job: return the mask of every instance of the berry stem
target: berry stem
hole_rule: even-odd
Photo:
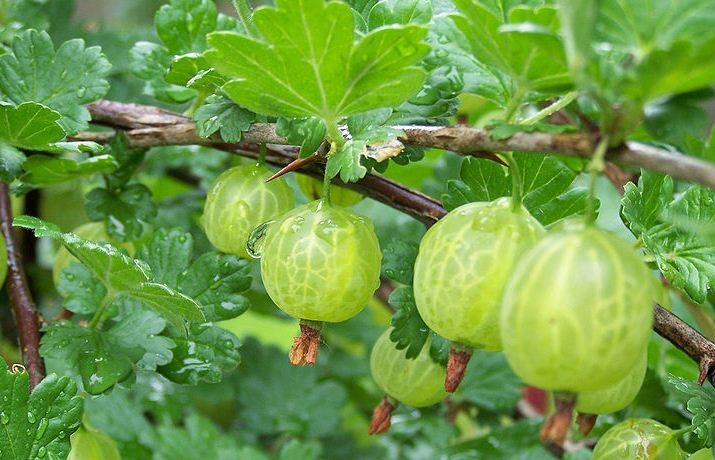
[[[559,392],[554,394],[555,412],[545,421],[540,434],[540,439],[544,444],[549,445],[563,446],[571,424],[573,411],[576,403],[576,394],[565,392]]]
[[[467,348],[459,348],[454,346],[450,348],[446,374],[445,383],[445,390],[450,393],[453,393],[457,388],[463,379],[467,366],[472,355],[472,350]]]
[[[368,432],[369,435],[381,434],[387,432],[391,424],[391,415],[397,404],[394,400],[387,395],[385,395],[379,404],[375,408],[373,412],[370,426]]]
[[[583,436],[587,436],[591,431],[595,425],[598,415],[596,414],[578,413],[576,421],[580,432]]]
[[[523,196],[523,183],[520,168],[515,160],[512,152],[504,152],[502,155],[509,168],[512,179],[512,209],[517,212],[521,207]]]
[[[608,149],[609,143],[609,136],[604,136],[600,141],[595,149],[591,160],[588,165],[589,177],[589,187],[586,205],[585,218],[586,223],[589,224],[595,222],[597,216],[596,213],[596,201],[595,192],[597,179],[601,171],[603,171],[605,164],[605,155]]]
[[[319,322],[302,319],[300,322],[300,328],[301,334],[295,338],[293,345],[289,353],[289,360],[294,365],[314,365],[317,359],[320,342],[320,332],[323,323]]]

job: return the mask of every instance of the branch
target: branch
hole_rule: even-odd
[[[686,323],[676,316],[658,305],[655,306],[655,317],[654,328],[658,334],[665,338],[678,348],[685,352],[689,357],[699,365],[700,373],[697,383],[701,384],[707,379],[715,386],[715,343],[705,337]]]
[[[40,340],[39,327],[39,317],[29,289],[22,263],[21,255],[15,241],[12,224],[12,214],[9,189],[7,184],[0,182],[0,230],[5,240],[7,248],[7,261],[8,267],[7,286],[13,313],[18,330],[19,343],[24,363],[29,375],[29,386],[31,391],[45,376],[45,369],[44,364],[39,354],[39,344]]]
[[[244,134],[242,143],[228,144],[215,137],[206,139],[198,136],[190,119],[152,107],[106,101],[88,105],[94,121],[119,129],[129,129],[125,133],[132,147],[148,147],[166,145],[206,145],[228,151],[239,151],[245,156],[258,157],[258,143],[285,144],[286,140],[275,134],[274,126],[269,124],[255,124]],[[582,134],[518,133],[508,139],[496,141],[491,139],[489,131],[481,128],[404,126],[405,136],[401,139],[406,145],[440,148],[467,155],[478,155],[484,151],[515,150],[542,154],[546,152],[589,159],[593,148],[592,139]],[[641,143],[631,142],[626,145],[611,149],[608,153],[608,159],[620,164],[641,167],[715,188],[715,165],[698,159],[652,147]],[[409,214],[429,226],[446,214],[446,210],[434,199],[377,175],[368,174],[356,184],[341,184]],[[700,365],[702,382],[706,377],[715,385],[715,344],[668,311],[656,305],[654,330],[686,353]],[[267,161],[282,166],[287,164],[297,157],[297,148],[283,145],[270,145]],[[75,139],[107,142],[114,133],[80,133]],[[301,172],[321,176],[324,166],[314,163]]]
[[[490,131],[482,128],[417,126],[397,126],[406,133],[400,140],[407,145],[445,149],[464,155],[477,155],[485,151],[517,151],[542,154],[549,153],[590,159],[594,146],[590,135],[582,134],[517,133],[508,139],[492,140]],[[219,137],[201,138],[196,134],[193,123],[189,118],[153,107],[134,104],[127,104],[109,101],[100,101],[87,106],[95,122],[129,130],[128,134],[132,147],[148,147],[164,145],[182,145],[193,144],[210,145],[221,142]],[[624,145],[610,149],[605,157],[610,161],[623,165],[644,168],[680,179],[715,188],[715,164],[675,152],[665,150],[637,142],[629,142]],[[275,125],[257,122],[243,135],[243,143],[286,144],[286,139],[275,134]],[[100,141],[110,134],[104,133],[83,134],[75,139]]]

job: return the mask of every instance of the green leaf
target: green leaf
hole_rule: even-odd
[[[7,144],[0,142],[0,180],[7,183],[11,182],[22,174],[22,165],[26,159],[26,156],[19,150]]]
[[[62,115],[59,123],[67,134],[74,134],[80,130],[87,128],[90,116],[83,104],[94,101],[104,96],[109,89],[109,85],[105,78],[110,70],[110,65],[97,46],[86,48],[82,39],[75,39],[65,42],[55,51],[53,42],[47,33],[34,30],[27,30],[14,38],[10,52],[0,56],[0,91],[6,99],[18,105],[31,100],[49,107]]]
[[[172,103],[183,103],[195,97],[197,90],[169,83],[165,79],[167,72],[173,61],[173,57],[166,48],[158,44],[144,41],[136,42],[130,51],[130,69],[135,76],[146,81],[144,88],[144,93],[161,101]]]
[[[99,173],[112,173],[118,166],[116,160],[110,155],[104,155],[94,156],[82,161],[78,161],[67,158],[57,158],[40,155],[33,155],[28,158],[22,166],[27,171],[21,178],[22,181],[28,184],[39,187],[48,186],[78,179],[87,176]]]
[[[344,4],[319,0],[277,0],[277,8],[260,8],[253,13],[253,22],[261,35],[257,38],[232,32],[216,32],[209,35],[208,41],[212,48],[206,54],[207,59],[222,73],[235,79],[224,85],[224,90],[240,105],[258,113],[290,117],[305,117],[316,116],[332,124],[344,116],[377,108],[395,106],[405,101],[419,89],[424,79],[424,72],[414,66],[429,49],[422,41],[427,29],[416,25],[383,28],[369,33],[355,43],[352,9]]]
[[[296,439],[292,439],[287,443],[283,445],[279,455],[278,460],[318,460],[321,456],[321,445],[315,442],[302,442]]]
[[[47,327],[41,341],[40,353],[45,359],[67,375],[80,375],[85,390],[93,394],[100,394],[130,376],[135,365],[139,368],[152,370],[171,361],[174,343],[171,339],[158,335],[165,327],[167,321],[152,312],[139,310],[129,305],[125,305],[122,313],[112,325],[105,330],[92,329],[64,320],[58,321]]]
[[[241,108],[233,102],[222,96],[213,95],[208,97],[204,103],[194,114],[194,119],[196,123],[196,129],[198,134],[203,137],[208,137],[219,130],[221,138],[226,142],[240,142],[243,132],[247,130],[255,120],[255,114],[246,109]]]
[[[238,256],[213,253],[205,253],[197,259],[191,265],[178,279],[179,288],[181,292],[194,299],[200,304],[208,321],[217,321],[230,319],[240,315],[248,309],[249,301],[242,293],[250,288],[252,280],[250,263]]]
[[[237,458],[249,460],[270,460],[266,455],[248,446],[242,445],[237,437],[220,431],[212,421],[196,413],[192,413],[184,419],[181,427],[163,424],[158,427],[157,445],[153,457],[157,460],[194,460],[199,458],[216,459],[226,459]]]
[[[233,333],[212,324],[195,324],[191,326],[187,337],[172,337],[177,346],[173,351],[173,360],[158,370],[168,378],[178,383],[195,385],[200,382],[216,383],[221,381],[224,372],[234,369],[240,362],[240,356],[239,352],[240,342]]]
[[[715,280],[715,191],[699,186],[692,186],[673,199],[673,180],[650,173],[644,173],[638,187],[628,186],[623,199],[622,218],[634,235],[641,238],[646,254],[654,259],[662,273],[670,282],[672,286],[681,289],[696,303],[704,303]]]
[[[306,157],[316,152],[326,136],[326,127],[324,122],[320,119],[315,117],[303,118],[288,118],[280,117],[276,124],[276,134],[286,137],[289,143],[295,145],[300,145],[300,157]]]
[[[635,236],[639,237],[658,222],[673,197],[673,183],[672,178],[643,170],[640,176],[637,188],[631,181],[624,186],[624,194],[622,200],[621,218]]]
[[[361,158],[367,154],[367,142],[355,139],[352,139],[347,141],[332,154],[328,159],[325,174],[332,178],[339,174],[342,181],[346,183],[350,182],[354,182],[364,177],[367,172],[366,167],[361,164]]]
[[[107,290],[91,272],[83,265],[76,263],[70,263],[70,265],[61,272],[57,290],[64,299],[63,307],[68,310],[78,314],[91,314],[95,312],[107,294]]]
[[[520,171],[524,205],[534,217],[544,225],[549,225],[561,219],[585,212],[587,192],[584,188],[570,188],[578,174],[561,161],[551,156],[515,153],[514,158]],[[447,192],[442,198],[445,207],[450,210],[469,202],[480,201],[492,201],[501,196],[509,196],[512,192],[512,179],[506,168],[491,160],[467,157],[463,160],[459,180],[448,181]]]
[[[410,102],[416,104],[440,104],[440,99],[444,100],[443,104],[454,97],[456,92],[467,92],[477,94],[501,106],[508,104],[508,94],[509,88],[505,87],[498,72],[478,60],[477,56],[473,53],[469,41],[465,35],[450,17],[444,15],[433,18],[428,39],[433,49],[425,58],[426,67],[430,70],[427,83]]]
[[[252,358],[244,360],[240,368],[241,380],[237,398],[243,423],[251,427],[252,432],[261,435],[295,435],[305,439],[329,435],[338,430],[341,423],[340,412],[334,409],[346,406],[346,390],[334,381],[323,380],[318,369],[310,367],[302,368],[286,365],[284,353],[272,346],[263,345],[249,339],[243,345],[243,354]]]
[[[412,285],[413,281],[414,263],[418,253],[419,245],[415,243],[394,239],[383,249],[382,270],[385,276],[399,283],[407,285]]]
[[[450,211],[468,202],[481,201],[491,201],[503,196],[508,196],[511,192],[511,181],[502,165],[490,160],[467,157],[462,162],[460,173],[460,180],[451,180],[447,182],[447,192],[442,197],[442,201],[446,209]]]
[[[502,93],[505,98],[496,102],[503,106],[511,104],[515,106],[524,101],[545,99],[548,94],[558,94],[571,85],[563,44],[559,34],[559,20],[556,8],[549,6],[534,7],[520,6],[499,11],[489,7],[482,3],[465,0],[454,0],[461,13],[451,17],[469,42],[473,55],[478,57],[480,63],[501,82],[501,88],[496,91],[491,86],[485,96]],[[481,94],[477,87],[476,93]],[[516,97],[517,101],[510,101]]]
[[[108,189],[113,190],[119,189],[126,185],[134,176],[138,168],[142,165],[145,158],[146,149],[130,148],[127,136],[120,132],[112,137],[111,141],[105,148],[105,152],[111,154],[120,166],[112,174],[105,177]]]
[[[671,375],[668,380],[677,390],[683,394],[683,398],[686,402],[687,411],[694,415],[691,422],[693,431],[706,446],[712,446],[715,441],[715,393],[711,386],[701,386],[694,382],[675,376]]]
[[[46,148],[52,143],[62,140],[65,136],[65,132],[59,122],[62,117],[58,112],[38,103],[32,102],[25,102],[15,106],[0,103],[0,142],[9,144],[19,148],[34,150],[42,150]],[[3,62],[0,57],[0,64]]]
[[[397,0],[392,2],[380,1],[370,10],[368,18],[368,25],[371,30],[381,26],[393,24],[428,24],[432,18],[432,6],[430,0]]]
[[[217,73],[208,63],[202,54],[192,53],[189,53],[175,57],[168,72],[165,76],[166,82],[181,86],[185,86],[200,91],[211,93],[219,89],[227,80]]]
[[[185,327],[185,321],[196,323],[205,321],[204,315],[199,305],[192,299],[174,290],[163,284],[152,282],[142,282],[132,288],[127,288],[122,291],[123,294],[132,298],[138,300],[148,308],[157,312],[174,326],[178,330],[184,331]]]
[[[509,424],[495,427],[482,436],[472,440],[451,445],[445,452],[451,460],[467,460],[471,458],[486,458],[518,460],[543,460],[552,459],[553,455],[542,446],[539,441],[539,433],[543,420],[539,418],[528,418]]]
[[[171,54],[181,54],[193,51],[201,51],[206,48],[206,35],[217,29],[217,12],[215,3],[211,0],[173,0],[168,4],[163,5],[157,12],[155,18],[155,25],[157,33]]]
[[[395,342],[398,349],[407,349],[406,353],[406,357],[412,359],[418,356],[428,337],[429,330],[420,316],[415,303],[413,291],[411,286],[402,286],[394,290],[390,295],[387,301],[398,310],[393,316],[391,322],[393,329],[390,335],[390,339]]]
[[[193,249],[193,237],[179,228],[168,229],[160,228],[153,233],[151,241],[137,253],[137,257],[145,261],[153,273],[157,274],[154,280],[173,288],[178,286],[180,274],[189,266]]]
[[[148,268],[140,264],[112,245],[105,243],[101,244],[84,240],[72,233],[64,233],[55,225],[30,216],[19,216],[14,220],[13,225],[33,230],[37,237],[48,237],[60,241],[68,250],[74,256],[98,278],[108,290],[118,292],[132,289],[149,279],[150,275]]]
[[[144,184],[130,184],[116,191],[111,191],[104,188],[96,188],[87,193],[85,208],[88,216],[94,220],[107,220],[107,231],[110,236],[121,241],[125,241],[138,239],[142,235],[145,226],[153,220],[157,212],[156,205],[153,203],[149,189]]]
[[[66,458],[70,451],[69,435],[79,426],[82,409],[82,400],[77,394],[77,389],[71,379],[51,374],[44,378],[30,394],[28,373],[24,369],[12,372],[7,370],[5,362],[0,358],[0,392],[3,402],[0,413],[0,454],[3,459],[20,460],[39,458]]]
[[[454,397],[458,400],[467,401],[481,408],[494,412],[508,411],[514,407],[521,397],[522,382],[514,373],[509,366],[503,354],[490,352],[475,351],[472,355],[463,379]]]

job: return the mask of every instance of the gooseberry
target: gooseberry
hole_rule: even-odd
[[[208,192],[201,221],[208,239],[214,247],[223,252],[249,258],[246,248],[246,243],[252,230],[261,224],[291,209],[294,204],[294,193],[284,179],[279,178],[266,183],[266,180],[273,174],[262,164],[251,164],[234,167],[225,171],[215,179]]]
[[[311,363],[315,356],[306,357],[300,347],[307,347],[309,356],[318,351],[314,342],[320,338],[315,333],[323,322],[339,322],[353,317],[363,309],[379,284],[381,253],[373,225],[368,219],[343,208],[332,206],[326,202],[318,200],[296,208],[280,217],[274,222],[257,232],[264,235],[257,246],[255,240],[258,236],[254,233],[252,240],[252,248],[261,258],[261,278],[268,294],[278,307],[292,317],[311,321],[301,327],[304,337],[311,328],[310,346],[297,342],[294,346],[295,358],[290,358],[293,363]]]
[[[628,243],[612,234],[594,226],[570,225],[545,237],[527,252],[517,265],[506,286],[501,313],[501,332],[505,355],[513,370],[528,384],[550,390],[581,393],[606,388],[621,380],[638,362],[647,344],[653,320],[653,307],[656,295],[651,274],[639,255]]]

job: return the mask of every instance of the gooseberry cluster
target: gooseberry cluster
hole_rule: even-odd
[[[570,401],[545,426],[544,437],[559,440],[574,410],[587,414],[613,413],[629,404],[640,389],[646,370],[646,347],[651,328],[653,304],[661,294],[647,266],[631,245],[594,225],[578,221],[565,222],[547,231],[517,199],[501,198],[491,202],[468,203],[453,210],[424,234],[415,263],[413,285],[416,308],[428,327],[453,343],[447,370],[430,358],[429,340],[415,360],[410,358],[390,340],[391,329],[382,334],[375,344],[370,359],[373,378],[387,396],[375,411],[370,433],[381,433],[389,427],[390,413],[398,401],[417,407],[435,404],[457,388],[472,350],[503,351],[512,369],[527,384],[554,392],[558,401]],[[301,320],[301,335],[295,342],[289,358],[295,364],[315,363],[322,323],[344,321],[362,311],[379,284],[381,252],[371,221],[319,197],[293,209],[293,190],[281,179],[266,183],[270,173],[261,165],[235,167],[221,174],[209,191],[202,220],[209,240],[221,251],[260,258],[262,281],[269,296],[285,313]],[[318,181],[301,177],[299,184],[309,198],[318,197]]]

